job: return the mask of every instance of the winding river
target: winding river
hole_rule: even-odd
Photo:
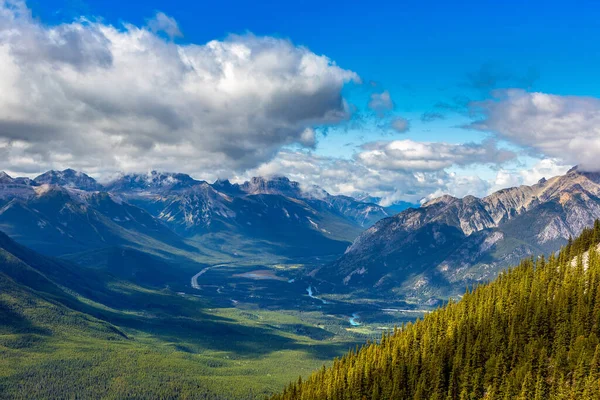
[[[349,322],[351,326],[358,327],[356,326],[361,326],[361,323],[356,321],[360,318],[360,317],[358,313],[353,313],[351,318],[349,318]]]
[[[327,301],[318,297],[314,296],[313,291],[313,290],[312,286],[309,286],[306,290],[308,294],[308,296],[312,298],[320,301],[324,304],[327,304]]]

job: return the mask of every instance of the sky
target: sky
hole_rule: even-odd
[[[11,174],[32,176],[49,169],[75,168],[104,181],[124,172],[177,171],[210,181],[221,177],[240,181],[256,175],[284,175],[307,185],[318,185],[333,193],[374,197],[384,206],[403,201],[415,203],[443,194],[482,196],[504,187],[534,183],[541,178],[561,174],[576,164],[589,171],[600,171],[600,80],[596,79],[600,65],[600,6],[591,1],[492,1],[316,2],[230,2],[77,0],[0,0],[0,167]]]

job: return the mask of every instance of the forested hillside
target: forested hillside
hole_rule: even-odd
[[[282,394],[274,396],[272,400],[305,399],[440,399],[446,400],[481,399],[600,399],[600,254],[597,249],[600,238],[600,224],[597,220],[593,229],[586,229],[579,238],[571,242],[558,253],[549,257],[529,258],[513,269],[501,274],[494,282],[468,291],[460,301],[451,303],[419,320],[396,329],[393,333],[383,336],[380,343],[370,343],[335,361],[332,367],[318,370],[304,382],[300,380],[289,385]]]

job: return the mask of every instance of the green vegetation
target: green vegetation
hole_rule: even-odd
[[[295,317],[279,313],[219,308],[202,311],[204,304],[193,296],[185,299],[175,295],[162,294],[162,302],[186,314],[184,306],[196,307],[197,317],[170,318],[160,312],[145,316],[135,310],[123,311],[82,303],[81,308],[86,308],[100,316],[121,323],[120,327],[66,307],[48,296],[28,290],[0,273],[0,398],[69,398],[75,393],[82,398],[236,398],[260,398],[272,393],[300,372],[305,374],[344,351],[351,343],[333,339],[332,335]],[[289,368],[280,369],[282,362]]]
[[[585,230],[579,238],[570,242],[561,252],[548,258],[526,259],[517,267],[500,275],[494,282],[468,291],[460,301],[450,303],[414,323],[410,323],[382,337],[380,343],[370,343],[334,361],[333,366],[319,370],[305,380],[299,379],[288,386],[282,394],[274,396],[273,400],[304,399],[416,399],[462,400],[471,399],[535,399],[600,399],[600,255],[597,245],[600,241],[600,221],[593,228]]]
[[[299,310],[268,310],[243,301],[242,292],[216,294],[213,287],[186,293],[166,287],[151,286],[153,275],[140,275],[140,261],[159,277],[177,273],[186,282],[203,265],[189,263],[184,266],[160,262],[136,251],[96,251],[77,258],[90,261],[89,268],[62,260],[43,257],[0,234],[0,398],[34,399],[55,398],[115,398],[255,399],[273,394],[299,373],[306,375],[324,363],[342,354],[358,340],[354,335],[336,335],[330,331],[334,328],[319,324],[323,320],[332,321],[317,309],[304,313]],[[293,294],[297,305],[299,296],[303,306],[310,306],[312,299],[302,295],[303,286],[297,286],[298,295]],[[207,279],[222,279],[221,284],[240,270],[223,270],[223,277],[216,274]],[[266,289],[251,295],[267,301],[272,294]],[[206,299],[211,289],[223,304]],[[241,300],[234,309],[229,294],[234,294]],[[278,282],[283,290],[293,286],[285,282]],[[147,284],[130,282],[134,276]],[[337,318],[337,324],[347,323],[344,319]]]

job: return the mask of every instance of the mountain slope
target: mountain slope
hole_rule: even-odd
[[[318,187],[306,189],[286,178],[278,177],[270,179],[254,178],[242,184],[234,184],[220,179],[213,184],[196,180],[185,174],[155,172],[125,175],[103,186],[84,173],[68,169],[63,171],[49,171],[32,180],[24,178],[13,178],[5,173],[0,174],[0,229],[27,246],[50,255],[62,255],[118,246],[130,246],[141,250],[161,248],[163,252],[178,253],[182,250],[195,253],[204,251],[221,253],[227,256],[245,252],[245,248],[252,247],[266,253],[287,256],[315,256],[339,254],[367,227],[382,218],[391,215],[390,211],[375,204],[360,202],[345,196],[333,196]]]
[[[420,301],[457,294],[470,282],[490,280],[501,270],[525,256],[537,253],[554,251],[567,242],[568,238],[578,234],[600,216],[600,175],[581,172],[574,168],[563,176],[541,181],[535,185],[502,190],[482,199],[469,196],[462,199],[446,196],[430,201],[418,209],[409,209],[393,217],[382,220],[361,234],[338,261],[317,273],[319,278],[356,288],[392,289]]]
[[[82,251],[89,249],[119,245],[146,246],[150,243],[160,243],[182,249],[192,249],[183,240],[148,213],[139,208],[123,202],[118,198],[104,192],[86,191],[53,185],[30,186],[22,184],[11,184],[0,187],[0,229],[22,243],[46,254],[57,255]]]
[[[445,399],[449,400],[470,399],[600,399],[600,245],[600,222],[596,222],[595,227],[584,231],[581,236],[557,255],[549,258],[526,259],[517,267],[501,275],[496,281],[466,293],[458,303],[451,303],[415,322],[384,336],[379,344],[370,344],[335,361],[332,367],[315,372],[308,380],[291,384],[281,395],[273,396],[273,400],[314,399]]]
[[[390,214],[386,209],[375,204],[363,203],[344,196],[332,196],[320,188],[312,188],[307,192],[296,182],[280,177],[270,179],[254,178],[242,184],[235,184],[220,179],[213,184],[195,180],[187,175],[152,172],[146,175],[127,175],[107,185],[108,190],[132,204],[144,209],[182,237],[202,239],[202,235],[238,235],[247,239],[259,241],[271,251],[288,255],[330,254],[341,253],[347,246],[365,227]]]
[[[147,288],[142,292],[147,298],[135,299],[133,286],[120,286],[107,275],[67,263],[42,256],[14,242],[0,232],[0,377],[0,399],[40,399],[71,398],[75,392],[80,398],[171,398],[181,396],[188,398],[209,399],[227,398],[216,394],[199,380],[200,367],[182,353],[174,354],[159,341],[149,344],[148,339],[140,341],[106,319],[113,319],[122,323],[136,316],[131,310],[142,305],[149,319],[156,321],[153,329],[158,330],[159,314],[152,310],[151,304],[159,299],[169,303],[169,298],[164,294],[152,295]],[[122,314],[106,306],[81,297],[82,293],[98,300],[108,300],[120,307],[126,307],[127,313]],[[176,366],[188,372],[183,373]],[[135,336],[141,332],[133,331]]]

